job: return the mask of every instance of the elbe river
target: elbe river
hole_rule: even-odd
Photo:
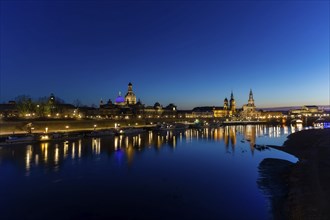
[[[111,136],[99,138],[81,138],[76,140],[2,146],[0,150],[0,219],[192,219],[272,219],[270,201],[257,184],[259,163],[265,158],[279,158],[294,162],[298,161],[295,157],[273,149],[257,150],[254,145],[282,145],[290,133],[297,131],[297,127],[257,125],[246,125],[244,126],[227,126],[218,128],[188,129],[181,132],[169,131],[160,133],[149,131],[140,134],[123,136]]]

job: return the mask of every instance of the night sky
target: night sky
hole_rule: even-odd
[[[238,108],[247,103],[250,87],[253,91],[256,107],[291,106],[312,104],[321,105],[329,105],[329,1],[139,1],[1,1],[1,24],[0,34],[1,64],[0,99],[2,103],[24,94],[36,99],[53,93],[70,104],[77,98],[85,105],[98,104],[101,99],[114,101],[120,90],[124,96],[127,90],[127,84],[132,81],[134,93],[145,105],[152,105],[157,101],[165,106],[170,103],[175,103],[179,109],[190,109],[196,106],[222,106],[225,98],[233,91]]]

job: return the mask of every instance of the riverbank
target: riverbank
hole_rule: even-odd
[[[286,169],[283,169],[283,160],[271,165],[277,166],[280,174],[276,173],[277,177],[282,178],[282,189],[281,193],[285,193],[282,197],[281,205],[273,205],[279,195],[271,187],[266,184],[259,185],[267,188],[268,192],[273,194],[271,200],[275,219],[330,219],[330,171],[330,129],[313,129],[311,130],[303,130],[289,135],[287,140],[282,147],[271,146],[271,147],[291,154],[297,157],[300,160],[295,164],[287,164]],[[263,161],[259,167],[259,171],[261,175],[267,171],[260,169]],[[272,170],[268,169],[269,175],[272,176]],[[277,216],[283,211],[282,217]],[[273,179],[271,177],[267,180]]]
[[[169,123],[182,123],[187,124],[193,126],[202,126],[205,124],[209,124],[209,126],[218,126],[222,125],[226,126],[235,125],[248,125],[265,124],[274,125],[274,122],[268,121],[269,122],[263,121],[216,121],[213,119],[208,119],[202,120],[200,124],[196,124],[195,119],[163,118],[140,118],[133,118],[129,119],[52,119],[46,120],[32,119],[26,120],[22,119],[12,120],[0,120],[0,136],[6,136],[16,134],[27,134],[30,128],[32,133],[59,132],[78,132],[98,130],[102,130],[111,129],[119,127],[154,127],[158,124]]]
[[[88,131],[101,130],[112,129],[118,127],[154,127],[157,123],[157,121],[152,121],[139,119],[123,120],[115,120],[111,119],[103,120],[88,120],[84,119],[76,120],[72,119],[62,120],[28,120],[6,121],[0,121],[0,136],[6,136],[16,134],[26,134],[29,125],[32,133],[40,133],[65,132],[79,132]]]

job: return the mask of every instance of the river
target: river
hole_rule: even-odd
[[[114,136],[99,138],[86,138],[68,141],[4,146],[0,148],[0,219],[272,219],[270,202],[257,185],[259,163],[265,158],[278,158],[296,162],[296,158],[288,154],[272,149],[260,151],[254,148],[255,144],[266,145],[282,145],[290,133],[297,131],[295,127],[256,125],[246,125],[244,126],[229,126],[217,128],[189,129],[184,132],[148,132],[133,136]]]

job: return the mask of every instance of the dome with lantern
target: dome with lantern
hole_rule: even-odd
[[[115,103],[118,104],[124,104],[125,102],[125,98],[121,96],[121,92],[119,92],[119,93],[116,99],[115,98]]]

